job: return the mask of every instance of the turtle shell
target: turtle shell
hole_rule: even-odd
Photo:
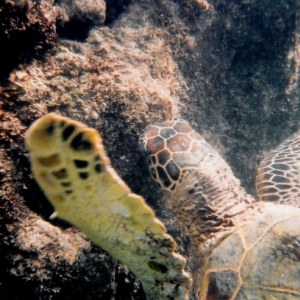
[[[299,179],[300,169],[300,130],[288,138],[264,158],[260,164],[257,171],[256,186],[258,196],[260,200],[291,205],[296,207],[300,207],[300,203],[299,199],[300,195],[300,183]]]
[[[247,299],[251,300],[266,299],[300,299],[300,234],[299,230],[300,226],[300,209],[282,205],[275,205],[271,203],[265,203],[260,213],[257,214],[255,219],[230,235],[215,248],[207,260],[199,294],[199,299]]]

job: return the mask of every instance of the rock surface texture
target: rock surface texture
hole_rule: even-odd
[[[138,149],[138,137],[146,125],[174,117],[184,117],[221,153],[248,192],[255,196],[254,182],[256,166],[263,156],[263,151],[269,151],[300,127],[299,92],[299,3],[290,0],[262,1],[254,0],[238,2],[227,0],[106,1],[94,1],[85,0],[77,1],[57,1],[5,0],[0,3],[0,55],[0,266],[0,299],[74,299],[75,295],[84,299],[146,299],[140,283],[128,269],[97,248],[76,229],[60,221],[49,221],[52,210],[32,177],[24,144],[24,132],[33,121],[49,112],[56,112],[87,124],[100,131],[113,166],[132,190],[145,198],[176,240],[179,252],[190,258],[191,242],[166,207],[162,194],[158,191],[148,172],[146,164]],[[188,270],[192,266],[188,260]]]

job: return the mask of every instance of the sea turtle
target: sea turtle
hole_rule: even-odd
[[[299,133],[293,136],[268,155],[260,165],[257,178],[257,188],[261,199],[280,202],[281,204],[255,200],[245,192],[227,164],[213,148],[183,120],[169,120],[157,125],[149,125],[140,139],[141,147],[147,156],[151,174],[165,194],[169,206],[191,236],[194,252],[194,265],[191,275],[185,271],[185,259],[175,252],[175,242],[141,197],[133,194],[112,168],[104,150],[99,133],[83,124],[55,114],[48,114],[35,122],[26,133],[26,141],[35,177],[56,211],[55,215],[70,222],[87,234],[92,240],[128,266],[141,281],[148,299],[290,299],[300,299],[300,209],[287,204],[298,205],[299,179]]]

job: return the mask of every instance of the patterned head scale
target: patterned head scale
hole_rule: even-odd
[[[216,151],[197,133],[192,129],[188,122],[179,119],[177,120],[169,120],[157,125],[151,125],[146,128],[144,133],[140,139],[140,146],[142,150],[148,157],[148,164],[152,176],[163,191],[172,194],[183,180],[184,177],[199,169],[207,169],[219,167],[220,163],[227,165]]]

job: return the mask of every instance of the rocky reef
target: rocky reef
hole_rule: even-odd
[[[191,250],[189,239],[167,209],[162,196],[149,176],[145,162],[138,149],[138,138],[145,126],[151,123],[174,117],[184,117],[222,153],[248,192],[255,195],[254,184],[255,170],[265,151],[269,151],[288,135],[299,129],[299,5],[294,1],[278,0],[274,1],[188,0],[105,1],[4,0],[0,5],[0,55],[0,266],[0,299],[72,299],[76,296],[86,299],[145,299],[140,283],[127,268],[93,245],[76,229],[61,221],[49,221],[52,209],[32,177],[23,139],[25,130],[37,118],[49,112],[56,112],[83,122],[100,131],[114,167],[135,193],[141,194],[156,211],[178,243],[179,251],[188,257]],[[193,269],[191,260],[188,268]]]

